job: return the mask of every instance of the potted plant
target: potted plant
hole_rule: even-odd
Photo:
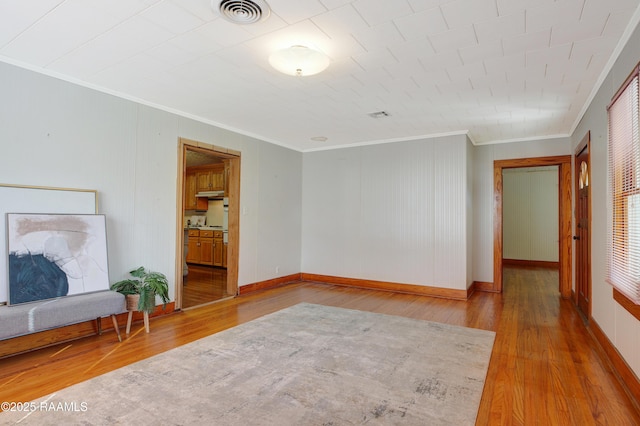
[[[131,311],[134,305],[137,311],[149,313],[153,312],[155,308],[155,295],[159,296],[163,303],[163,309],[169,301],[168,288],[168,282],[166,276],[161,273],[147,270],[142,266],[129,272],[135,279],[127,279],[116,282],[111,285],[111,290],[119,292],[127,297],[127,309]],[[133,305],[129,304],[132,303],[129,299],[133,299]],[[134,302],[137,297],[138,301]]]

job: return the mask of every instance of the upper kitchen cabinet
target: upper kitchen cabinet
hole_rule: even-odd
[[[192,210],[196,209],[197,200],[195,195],[197,191],[196,186],[196,177],[195,172],[191,171],[186,171],[185,182],[184,205],[184,210]]]
[[[224,190],[225,183],[224,174],[224,164],[213,164],[215,165],[208,166],[194,167],[196,182],[196,186],[197,192],[206,191],[220,191]]]
[[[225,189],[224,166],[221,162],[215,164],[190,167],[186,167],[185,182],[184,209],[188,210],[206,211],[208,208],[208,201],[206,197],[197,197],[196,193],[206,191],[222,191]]]

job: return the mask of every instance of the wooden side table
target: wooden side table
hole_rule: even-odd
[[[149,320],[149,315],[147,312],[143,312],[143,317],[146,333],[150,333]],[[126,332],[127,336],[130,332],[131,324],[132,323],[133,311],[130,310],[128,313],[128,317],[127,321]]]
[[[126,308],[128,311],[128,316],[126,330],[127,336],[130,332],[131,324],[132,322],[133,312],[137,310],[138,303],[140,295],[136,294],[134,295],[127,295],[126,300]],[[146,333],[150,333],[149,322],[149,315],[147,312],[143,312],[143,316]]]

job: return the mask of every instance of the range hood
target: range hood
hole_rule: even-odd
[[[203,191],[196,193],[196,197],[200,198],[217,199],[223,199],[224,197],[224,191],[220,190],[221,191]]]

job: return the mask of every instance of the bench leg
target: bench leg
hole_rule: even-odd
[[[119,327],[116,316],[117,315],[113,314],[111,316],[114,327],[115,332],[116,331],[119,342],[122,342],[121,333],[120,335]]]
[[[143,313],[144,322],[146,333],[148,333],[150,332],[149,323],[149,314],[146,312]]]
[[[131,326],[132,321],[133,311],[129,311],[128,314],[127,324],[126,328],[126,332],[127,336],[130,332]]]
[[[97,329],[98,335],[102,335],[102,326],[101,319],[99,316],[96,320]]]

